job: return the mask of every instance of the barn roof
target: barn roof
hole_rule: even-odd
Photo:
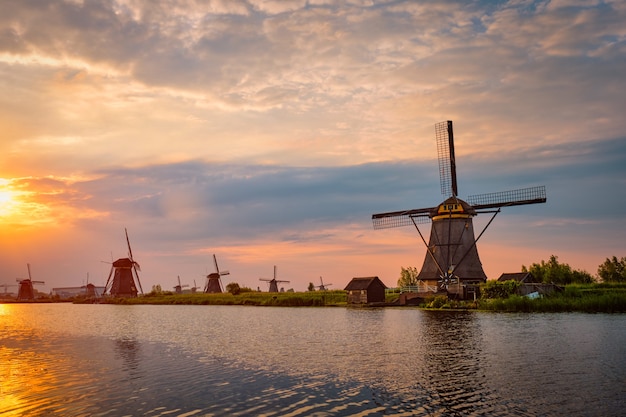
[[[377,282],[381,284],[385,288],[387,288],[385,284],[376,276],[372,277],[356,277],[351,280],[345,288],[344,290],[348,291],[353,290],[365,290],[369,288],[373,283]]]
[[[503,273],[498,279],[498,281],[503,281],[514,280],[520,282],[526,282],[528,283],[535,282],[534,279],[533,275],[529,272],[519,272],[517,273]]]

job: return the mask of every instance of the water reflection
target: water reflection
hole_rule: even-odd
[[[623,391],[626,362],[621,348],[626,344],[626,316],[574,315],[500,315],[460,312],[433,312],[414,309],[311,309],[193,306],[135,306],[25,305],[6,308],[0,316],[0,409],[7,415],[296,415],[417,415],[440,416],[481,415],[512,416],[562,415],[617,416],[625,409]]]
[[[139,376],[138,369],[139,369],[140,343],[134,339],[118,339],[114,341],[115,346],[114,348],[117,358],[123,359],[123,365],[122,370],[130,375],[131,378],[135,378]]]

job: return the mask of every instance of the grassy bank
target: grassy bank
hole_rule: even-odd
[[[615,313],[626,312],[626,284],[572,284],[566,286],[563,292],[535,299],[515,295],[502,299],[479,300],[478,308],[482,310],[514,312],[576,312],[599,313]]]
[[[346,304],[346,293],[342,291],[315,291],[313,292],[290,292],[278,293],[256,292],[244,292],[235,296],[229,293],[213,294],[198,293],[192,294],[172,294],[168,293],[155,295],[151,294],[135,298],[119,298],[107,299],[105,303],[118,304],[145,304],[168,305],[240,305],[263,306],[330,306]]]

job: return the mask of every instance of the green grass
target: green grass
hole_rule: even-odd
[[[619,313],[626,312],[626,284],[572,284],[566,286],[563,292],[536,299],[515,295],[507,298],[483,300],[479,302],[478,308],[482,310],[513,312],[576,312],[599,313]]]
[[[264,306],[323,306],[346,305],[346,291],[335,291],[293,292],[276,293],[258,292],[244,292],[235,296],[229,293],[213,294],[198,293],[192,294],[173,294],[169,293],[154,295],[146,295],[135,298],[109,298],[103,302],[114,304],[146,304],[169,305],[241,305]]]

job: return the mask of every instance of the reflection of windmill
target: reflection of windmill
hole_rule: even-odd
[[[143,292],[138,274],[140,267],[138,263],[134,261],[127,231],[125,228],[126,239],[128,247],[129,258],[121,258],[113,262],[108,278],[105,285],[104,294],[108,291],[111,296],[116,297],[136,297],[138,293],[137,286],[143,295]],[[136,278],[137,285],[134,283]]]
[[[375,214],[372,217],[374,228],[378,229],[414,225],[427,248],[427,253],[420,273],[417,278],[432,286],[436,286],[462,297],[464,288],[471,289],[473,284],[486,281],[486,277],[477,252],[476,243],[499,212],[502,207],[541,203],[546,202],[545,185],[522,189],[470,196],[464,201],[458,198],[453,136],[452,121],[438,123],[435,127],[442,194],[448,197],[444,202],[434,207]],[[474,235],[472,218],[480,213],[493,213],[492,217],[476,239]],[[417,223],[432,222],[430,239],[427,245]]]
[[[278,283],[288,283],[291,281],[278,280],[276,279],[277,273],[277,268],[275,264],[274,267],[274,274],[273,279],[258,278],[261,280],[259,281],[264,281],[269,282],[269,292],[279,292],[278,287]]]
[[[324,284],[322,277],[320,275],[320,283],[322,283],[318,286],[316,286],[317,289],[318,287],[320,291],[322,291],[326,290],[328,286],[333,285],[331,284]]]
[[[182,285],[181,286],[180,276],[178,276],[178,285],[174,286],[175,293],[178,294],[182,294],[182,288],[186,287],[190,287],[189,286],[188,284]]]
[[[223,291],[222,289],[221,276],[230,274],[229,271],[220,271],[218,265],[215,254],[213,254],[214,264],[215,268],[215,272],[211,273],[212,274],[207,275],[207,281],[204,290],[205,293],[222,293]]]
[[[34,291],[33,284],[43,284],[46,282],[40,281],[33,281],[31,275],[30,264],[27,264],[28,273],[29,279],[15,279],[19,284],[18,294],[17,299],[18,301],[23,300],[34,300]]]

